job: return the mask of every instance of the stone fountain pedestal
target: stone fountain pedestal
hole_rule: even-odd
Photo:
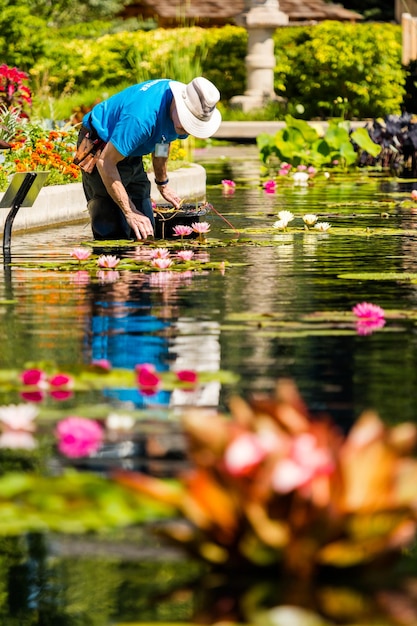
[[[236,19],[236,23],[245,27],[248,32],[248,53],[245,60],[247,71],[247,88],[243,95],[234,96],[229,103],[245,112],[252,109],[264,107],[268,101],[277,99],[274,89],[274,74],[275,62],[273,35],[277,27],[288,25],[288,15],[280,11],[278,0],[247,0],[245,11]]]

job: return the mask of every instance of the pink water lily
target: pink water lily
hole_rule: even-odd
[[[292,168],[291,164],[287,163],[288,162],[284,162],[280,164],[280,168],[278,174],[281,176],[287,176]]]
[[[353,314],[361,321],[374,321],[386,318],[385,317],[385,311],[378,305],[366,302],[356,304],[352,309]]]
[[[90,257],[92,253],[91,249],[84,247],[75,247],[70,251],[70,255],[76,259],[80,261],[82,260],[86,260]]]
[[[46,373],[42,370],[37,368],[25,370],[20,375],[23,384],[29,386],[37,386],[41,388],[45,388],[48,386],[47,381],[47,377]]]
[[[169,250],[166,248],[157,248],[151,251],[151,258],[155,259],[158,258],[163,258],[161,259],[169,258],[170,254]]]
[[[191,226],[194,232],[201,234],[204,234],[210,231],[210,224],[207,222],[196,222],[191,224]]]
[[[266,193],[274,194],[276,190],[276,182],[273,180],[268,180],[263,183],[263,188]]]
[[[118,281],[120,277],[120,274],[118,270],[108,269],[102,269],[97,272],[97,277],[101,284],[110,284],[114,283]]]
[[[185,261],[190,261],[193,257],[194,256],[194,252],[191,250],[184,250],[177,252],[177,256],[180,260]]]
[[[223,193],[226,195],[230,195],[234,193],[235,192],[236,184],[233,180],[225,179],[221,181],[223,189]]]
[[[199,234],[199,242],[203,244],[205,240],[204,235],[210,231],[210,224],[207,222],[195,222],[191,224],[193,231]]]
[[[48,381],[50,388],[49,394],[52,398],[56,400],[63,401],[69,399],[73,394],[71,390],[73,388],[74,384],[72,377],[66,374],[59,373],[49,378]]]
[[[137,374],[137,382],[141,390],[155,392],[157,388],[161,381],[160,377],[157,373],[156,369],[154,365],[145,363],[145,364],[136,365],[135,370]]]
[[[201,263],[206,263],[210,262],[210,255],[209,253],[205,251],[200,251],[202,252],[197,252],[196,257],[197,260]]]
[[[173,263],[172,259],[166,258],[158,258],[160,257],[152,259],[151,264],[154,267],[164,270],[170,268]]]
[[[60,387],[65,386],[71,388],[73,387],[74,382],[72,377],[67,374],[63,373],[59,373],[52,376],[48,379],[48,382],[51,387]]]
[[[73,397],[73,393],[71,390],[58,388],[50,391],[49,396],[55,400],[60,401],[68,400],[69,399]]]
[[[184,225],[177,225],[173,227],[173,235],[176,236],[182,237],[189,236],[193,231],[193,230],[190,226]]]
[[[411,192],[411,196],[412,200],[413,200],[417,201],[417,189],[413,189]]]
[[[23,391],[19,394],[21,398],[21,399],[27,401],[25,402],[34,403],[38,403],[42,402],[45,398],[46,397],[46,393],[42,391]]]
[[[181,370],[175,373],[179,381],[191,383],[193,384],[197,383],[198,377],[198,375],[196,371],[192,370]]]
[[[72,396],[73,378],[67,374],[63,373],[54,374],[49,377],[43,370],[34,368],[22,372],[20,376],[24,385],[32,389],[23,390],[20,394],[23,399],[29,402],[40,403],[45,397],[45,391],[47,391],[51,397],[57,400],[65,400]]]
[[[87,456],[97,451],[100,447],[103,441],[104,435],[103,427],[96,421],[76,416],[71,416],[57,423],[55,434],[58,440],[58,449],[64,455],[70,458],[79,458]]]
[[[97,359],[93,360],[91,364],[93,367],[101,369],[105,371],[109,371],[112,369],[112,365],[110,361],[107,359],[102,358],[104,359]]]
[[[90,275],[88,271],[84,270],[80,270],[76,272],[75,272],[70,275],[70,282],[77,286],[83,286],[89,283],[90,281]]]
[[[359,320],[356,325],[356,329],[358,334],[364,336],[372,334],[375,331],[384,327],[386,322],[384,318],[377,318],[379,319]]]
[[[99,267],[104,268],[113,269],[119,264],[120,260],[120,259],[113,255],[101,255],[98,259],[98,263]]]

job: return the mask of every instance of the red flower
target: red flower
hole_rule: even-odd
[[[21,373],[21,378],[24,385],[32,386],[33,385],[41,386],[40,384],[46,380],[46,375],[41,369],[32,369],[26,370]]]
[[[156,392],[156,389],[159,384],[161,380],[156,371],[156,368],[151,364],[144,364],[135,366],[135,370],[137,373],[137,381],[140,388],[143,393],[152,394]]]
[[[53,387],[72,386],[73,382],[72,378],[69,375],[61,373],[58,373],[49,378],[48,383]]]
[[[181,370],[176,373],[178,380],[184,382],[193,383],[193,384],[197,383],[198,377],[198,373],[193,370]]]

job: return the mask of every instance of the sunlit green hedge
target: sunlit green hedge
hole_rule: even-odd
[[[367,118],[380,116],[389,113],[400,113],[405,91],[406,70],[401,66],[401,26],[384,23],[370,23],[358,24],[327,21],[315,26],[282,28],[277,30],[274,37],[277,62],[275,86],[278,93],[289,99],[292,109],[299,104],[299,114],[303,109],[305,118],[336,116]]]
[[[52,95],[74,90],[88,90],[94,87],[98,91],[153,78],[165,76],[184,81],[190,80],[198,73],[203,72],[217,84],[226,100],[244,89],[245,77],[244,59],[246,52],[246,30],[230,26],[221,29],[183,28],[166,30],[158,29],[150,31],[123,32],[99,36],[93,44],[90,38],[68,39],[51,38],[48,56],[34,65],[30,72],[33,82],[41,88],[47,83]]]
[[[120,87],[151,78],[166,76],[186,82],[198,73],[203,73],[219,87],[224,105],[233,95],[242,94],[246,87],[247,31],[243,28],[229,25],[222,28],[203,29],[198,27],[144,31],[108,33],[98,37],[93,41],[85,34],[77,39],[66,37],[57,31],[51,30],[47,53],[30,70],[34,90],[49,96],[85,92],[100,98]],[[374,23],[357,24],[334,22],[325,22],[314,26],[284,27],[276,30],[274,37],[276,57],[275,86],[277,93],[288,98],[288,112],[307,118],[335,116],[358,117],[375,117],[389,113],[399,113],[405,93],[406,70],[401,66],[401,26],[392,24]]]

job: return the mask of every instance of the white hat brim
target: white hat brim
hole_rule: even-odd
[[[184,102],[183,94],[186,87],[186,84],[176,81],[170,81],[169,85],[174,97],[178,115],[181,125],[188,134],[198,138],[205,139],[210,137],[219,129],[222,119],[220,111],[215,107],[209,121],[204,121],[200,120],[193,115]]]

